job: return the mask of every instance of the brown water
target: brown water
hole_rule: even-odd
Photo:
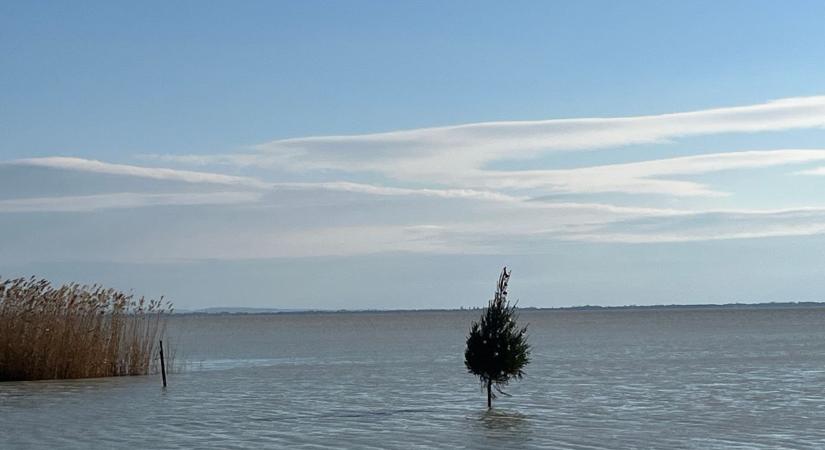
[[[174,317],[170,324],[178,352],[191,363],[187,372],[171,375],[169,388],[162,390],[158,376],[0,384],[0,448],[496,448],[530,448],[541,447],[583,449],[620,448],[825,448],[825,308],[799,309],[741,309],[589,311],[524,311],[520,319],[530,323],[530,339],[535,351],[525,379],[510,386],[510,397],[498,398],[493,411],[486,411],[484,392],[463,367],[463,344],[469,323],[479,312],[357,313]]]

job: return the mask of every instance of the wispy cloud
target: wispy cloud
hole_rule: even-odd
[[[641,244],[669,243],[779,237],[807,236],[825,234],[825,208],[801,208],[800,209],[735,211],[700,211],[684,215],[658,219],[653,221],[644,219],[606,224],[584,232],[575,232],[561,238],[566,240],[592,242]]]
[[[216,173],[202,172],[164,168],[154,168],[110,163],[94,160],[71,157],[45,157],[37,158],[20,159],[1,163],[7,165],[28,166],[106,174],[137,177],[160,180],[170,180],[191,183],[207,183],[238,186],[244,186],[260,188],[267,185],[252,178],[227,175]]]
[[[665,194],[679,196],[721,196],[727,194],[712,189],[704,184],[683,180],[670,180],[660,178],[675,175],[693,175],[732,170],[760,168],[783,165],[799,164],[825,160],[825,149],[784,149],[763,151],[743,151],[700,155],[561,170],[488,171],[471,182],[493,189],[534,189],[573,193],[618,192],[642,194]]]
[[[480,200],[513,202],[527,200],[524,196],[518,197],[488,190],[466,189],[449,189],[405,188],[344,181],[316,182],[269,182],[251,177],[234,176],[211,172],[204,172],[108,163],[95,160],[69,157],[47,157],[39,158],[22,159],[0,163],[0,165],[40,167],[97,174],[115,175],[160,180],[167,180],[191,183],[216,184],[250,188],[254,190],[319,190],[349,192],[385,196],[414,196],[448,198],[471,198]],[[126,193],[121,195],[131,195]]]
[[[49,212],[86,212],[109,209],[135,208],[157,206],[216,205],[252,203],[260,200],[262,194],[255,192],[212,192],[210,193],[181,193],[159,194],[133,193],[118,193],[76,196],[41,197],[0,200],[0,213]]]
[[[45,258],[73,258],[163,261],[186,259],[233,259],[352,255],[394,252],[469,254],[524,253],[543,253],[555,242],[654,243],[825,234],[825,208],[769,209],[686,209],[612,205],[603,203],[508,200],[502,201],[468,196],[414,195],[354,190],[333,189],[311,184],[262,191],[156,194],[116,193],[84,196],[29,198],[0,201],[1,227],[9,240],[2,250],[3,258],[34,260]],[[208,208],[168,209],[121,214],[117,208],[141,208],[160,205],[214,205]],[[44,215],[44,221],[25,213],[60,212],[95,212],[91,214]],[[42,243],[60,239],[60,249],[54,249]],[[27,232],[34,220],[38,233]],[[165,223],[161,231],[154,226],[159,219]],[[227,207],[238,203],[247,207]]]
[[[145,259],[227,258],[231,259],[365,254],[397,251],[462,253],[535,252],[554,242],[610,242],[635,244],[825,234],[825,212],[814,204],[808,209],[751,209],[718,208],[733,202],[718,198],[731,194],[689,177],[718,172],[825,162],[825,149],[784,149],[728,152],[666,158],[651,155],[648,160],[563,169],[497,170],[493,161],[539,157],[550,152],[618,147],[634,143],[661,142],[699,134],[760,132],[825,126],[825,96],[787,99],[748,106],[649,116],[485,123],[354,136],[315,137],[273,141],[244,154],[171,156],[157,158],[179,164],[207,164],[210,170],[197,171],[163,167],[147,167],[68,157],[32,158],[1,163],[3,171],[12,168],[12,179],[40,183],[15,169],[46,168],[85,174],[60,177],[60,181],[33,189],[20,189],[17,197],[0,199],[0,211],[7,226],[31,219],[25,213],[52,212],[91,212],[112,222],[105,250],[116,244],[122,253]],[[173,218],[174,226],[160,234],[143,231],[154,218],[149,214],[128,214],[143,224],[133,224],[114,209],[213,204],[214,208],[193,208]],[[65,214],[78,234],[97,227],[90,214]],[[610,203],[616,196],[560,197],[556,194],[595,194],[599,193],[656,194],[660,197],[621,196],[622,205]],[[47,222],[38,224],[45,231],[59,237],[64,230]],[[235,165],[232,172],[256,176],[222,174],[219,162]],[[821,176],[825,170],[796,167],[794,172]],[[59,191],[62,182],[83,185],[70,193]],[[66,253],[92,251],[67,244]],[[141,178],[123,184],[118,177]],[[151,211],[161,214],[176,213],[167,209]],[[19,257],[27,256],[21,244]]]
[[[461,198],[491,201],[516,202],[528,200],[526,196],[514,196],[488,190],[464,189],[439,189],[417,188],[403,188],[387,186],[381,186],[362,183],[346,182],[341,181],[337,182],[289,182],[271,183],[271,187],[277,189],[310,190],[325,190],[358,193],[383,196],[415,196],[445,198]]]
[[[825,167],[816,167],[818,168],[809,169],[796,172],[797,174],[802,175],[810,175],[821,176],[825,175]]]
[[[569,242],[645,244],[678,243],[727,240],[806,236],[825,234],[825,208],[799,208],[797,209],[753,210],[695,210],[669,211],[658,214],[621,218],[613,215],[613,220],[596,221],[546,222],[539,219],[528,222],[520,221],[472,222],[458,223],[433,231],[433,238],[456,245],[460,243],[473,251],[532,253],[544,253],[553,242]]]
[[[448,183],[452,179],[471,175],[493,161],[508,159],[531,159],[549,152],[608,148],[634,144],[663,142],[684,137],[728,133],[745,133],[825,127],[825,96],[782,99],[753,105],[711,109],[690,112],[615,118],[586,118],[531,121],[491,122],[360,135],[312,137],[278,140],[256,146],[254,152],[219,155],[166,156],[161,159],[189,163],[288,168],[294,170],[337,170],[355,172],[373,171],[397,179]]]
[[[721,196],[728,195],[703,184],[687,180],[676,180],[662,178],[674,175],[692,175],[723,171],[808,163],[825,160],[825,149],[780,149],[776,150],[727,152],[560,170],[520,170],[516,171],[480,170],[455,174],[448,179],[441,180],[441,184],[454,184],[457,188],[409,188],[343,181],[299,182],[269,182],[250,177],[231,176],[212,172],[203,172],[107,163],[93,160],[60,157],[38,158],[12,161],[4,164],[26,165],[76,171],[198,183],[222,184],[257,189],[318,189],[361,193],[388,196],[406,196],[410,195],[449,198],[470,198],[493,201],[524,201],[530,197],[551,193],[584,193],[617,192],[640,194],[662,194],[678,196]],[[512,195],[505,192],[514,190],[531,190],[531,194]],[[808,174],[825,174],[825,168],[798,172]]]

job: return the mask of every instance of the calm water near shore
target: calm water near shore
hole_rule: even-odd
[[[184,373],[171,375],[169,389],[161,390],[159,376],[0,384],[0,448],[416,448],[518,448],[541,447],[580,449],[623,448],[824,448],[825,441],[825,308],[783,309],[681,309],[589,311],[523,311],[520,319],[529,323],[533,355],[525,380],[509,386],[510,397],[500,397],[488,413],[480,384],[463,369],[464,337],[478,311],[176,316],[170,322],[171,339],[190,366]]]

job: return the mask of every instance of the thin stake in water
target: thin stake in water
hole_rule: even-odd
[[[167,384],[165,366],[163,348],[162,340],[160,340],[160,349],[159,353],[161,366],[161,370],[163,387],[166,388]]]

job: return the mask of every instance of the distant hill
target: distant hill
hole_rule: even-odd
[[[639,305],[609,306],[589,305],[564,307],[542,308],[524,307],[518,309],[527,310],[637,310],[660,309],[776,309],[825,307],[825,302],[776,302],[754,303],[736,303],[714,304],[681,304]]]
[[[559,307],[518,307],[524,311],[593,311],[626,310],[684,309],[775,309],[798,308],[825,308],[825,302],[770,302],[768,303],[738,303],[681,305],[677,304],[608,306],[590,305]],[[270,314],[293,313],[335,313],[386,312],[467,311],[481,310],[484,306],[476,306],[471,308],[433,309],[342,309],[335,310],[329,309],[301,309],[238,307],[213,307],[191,310],[174,310],[179,314]]]
[[[266,314],[292,312],[305,312],[310,310],[304,309],[293,309],[271,308],[238,307],[237,307],[211,307],[207,308],[192,310],[186,310],[178,311],[176,312],[187,314]]]

